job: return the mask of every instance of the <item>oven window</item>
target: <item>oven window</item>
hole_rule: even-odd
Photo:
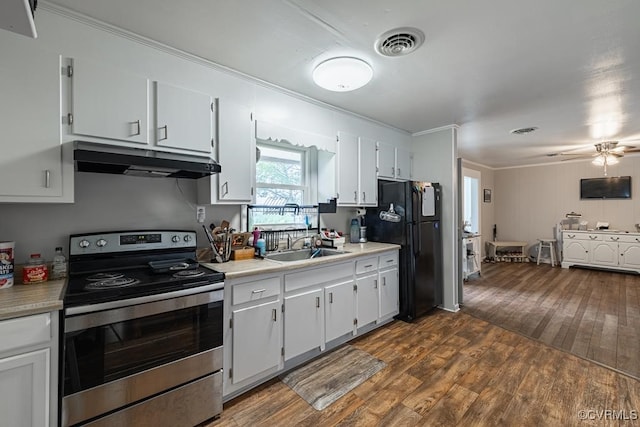
[[[66,333],[65,344],[64,394],[68,395],[193,355],[222,345],[222,320],[223,314],[222,301],[188,308],[169,312]]]

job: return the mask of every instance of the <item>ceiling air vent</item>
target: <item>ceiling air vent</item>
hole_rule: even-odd
[[[425,37],[424,33],[416,28],[404,27],[391,30],[386,32],[379,37],[375,44],[375,50],[381,55],[389,57],[394,57],[406,55],[414,51],[423,44]]]
[[[525,134],[533,132],[539,128],[537,127],[524,127],[526,128],[521,128],[512,130],[509,132],[513,134],[520,135]]]

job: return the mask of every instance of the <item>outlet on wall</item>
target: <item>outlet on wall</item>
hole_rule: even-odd
[[[205,208],[204,206],[196,206],[196,218],[198,223],[204,223],[206,215]]]

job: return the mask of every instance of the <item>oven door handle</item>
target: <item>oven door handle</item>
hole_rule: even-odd
[[[222,283],[216,283],[211,285],[154,295],[85,306],[72,307],[65,310],[65,332],[72,332],[134,319],[178,310],[217,302],[222,303],[224,290],[220,288]]]

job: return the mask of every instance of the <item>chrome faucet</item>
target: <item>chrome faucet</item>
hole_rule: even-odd
[[[298,241],[309,238],[311,237],[306,235],[304,236],[293,239],[290,233],[286,233],[286,249],[289,250],[293,249],[293,247]],[[303,248],[307,247],[307,246],[303,244]]]

